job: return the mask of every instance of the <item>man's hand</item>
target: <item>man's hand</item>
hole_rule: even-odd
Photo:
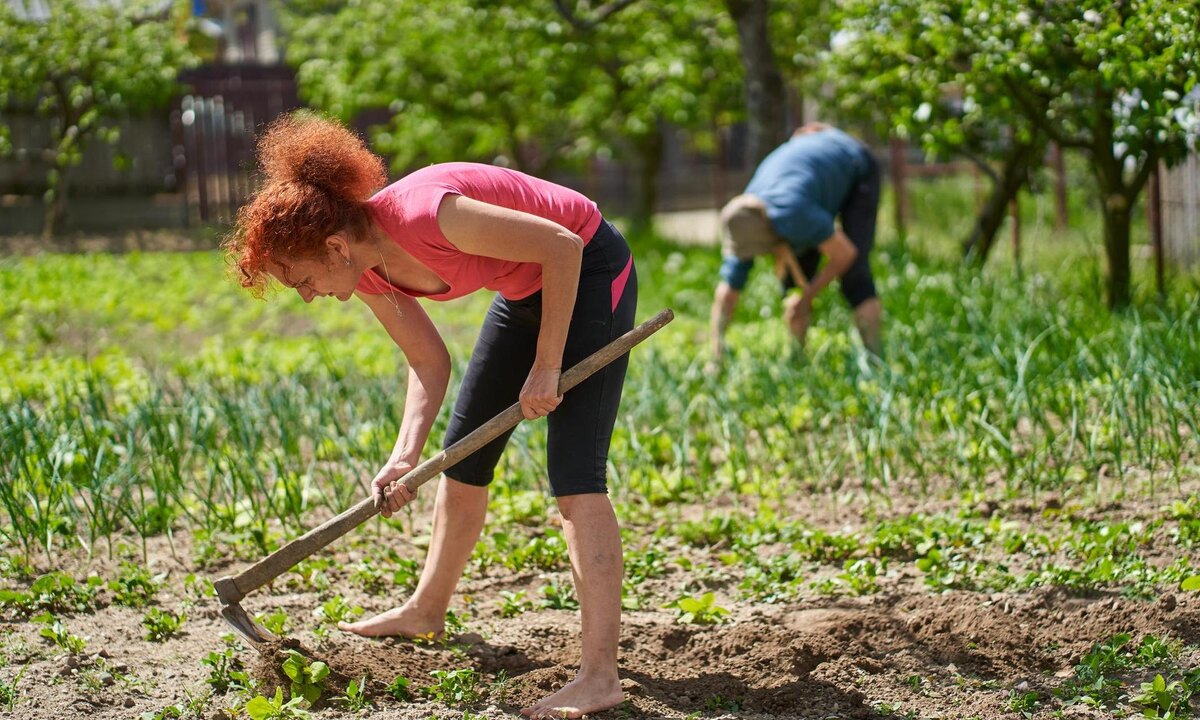
[[[802,348],[805,344],[806,334],[811,320],[812,302],[809,295],[789,294],[784,301],[784,318],[789,330],[799,343]]]
[[[383,517],[387,518],[416,498],[416,491],[410,491],[407,486],[398,480],[403,477],[412,470],[414,466],[406,462],[395,462],[389,461],[377,474],[371,483],[371,491],[375,506]]]
[[[561,374],[561,368],[545,367],[535,364],[531,370],[519,396],[523,414],[526,419],[533,419],[547,415],[557,407],[562,401],[562,395],[558,395],[558,387]]]

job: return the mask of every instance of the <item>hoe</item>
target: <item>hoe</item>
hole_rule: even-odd
[[[298,563],[358,526],[377,513],[373,498],[369,497],[285,545],[235,576],[226,576],[213,583],[221,602],[221,615],[237,632],[257,647],[279,640],[276,636],[250,617],[240,605],[241,600],[249,593],[270,582]],[[419,465],[400,480],[412,491],[519,423],[524,418],[520,406],[516,403],[451,446]],[[560,379],[559,392],[564,393],[630,350],[673,319],[673,311],[666,309],[605,346],[563,373]]]

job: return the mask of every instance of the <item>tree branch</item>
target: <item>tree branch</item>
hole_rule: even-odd
[[[986,159],[964,147],[956,149],[957,153],[964,157],[975,165],[995,183],[999,183],[1000,179],[999,175]]]
[[[615,14],[638,1],[639,0],[614,0],[598,8],[590,18],[580,18],[570,6],[567,0],[554,0],[555,6],[561,16],[578,31],[589,32]]]

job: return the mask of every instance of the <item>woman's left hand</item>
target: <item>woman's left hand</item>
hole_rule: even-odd
[[[389,461],[377,474],[371,483],[371,491],[375,506],[383,517],[388,518],[416,498],[416,492],[399,480],[415,467],[410,463],[401,461]]]
[[[547,415],[557,407],[562,401],[562,396],[558,394],[558,386],[561,373],[561,368],[540,366],[535,364],[529,374],[519,397],[525,419],[533,419]]]

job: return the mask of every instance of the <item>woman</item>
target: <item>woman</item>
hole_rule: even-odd
[[[446,392],[451,366],[445,343],[416,299],[449,300],[485,288],[498,292],[488,312],[464,378],[444,442],[447,447],[518,400],[527,419],[548,416],[548,476],[560,510],[582,616],[582,656],[575,680],[521,712],[530,716],[576,717],[617,705],[624,699],[617,672],[622,556],[618,526],[605,490],[607,453],[624,380],[626,359],[615,362],[562,397],[556,393],[561,372],[633,327],[637,282],[629,247],[591,201],[572,190],[507,169],[468,162],[427,166],[374,193],[387,181],[382,161],[341,125],[316,117],[291,115],[272,123],[257,148],[267,183],[239,213],[237,228],[225,244],[245,286],[259,296],[272,278],[297,291],[307,303],[319,296],[363,300],[404,354],[409,366],[404,413],[392,454],[371,482],[373,497],[386,518],[414,499],[399,479],[416,466]],[[450,599],[483,527],[490,482],[508,433],[445,472],[436,497],[432,542],[417,589],[405,604],[361,622],[340,624],[343,630],[367,636],[441,634]]]

